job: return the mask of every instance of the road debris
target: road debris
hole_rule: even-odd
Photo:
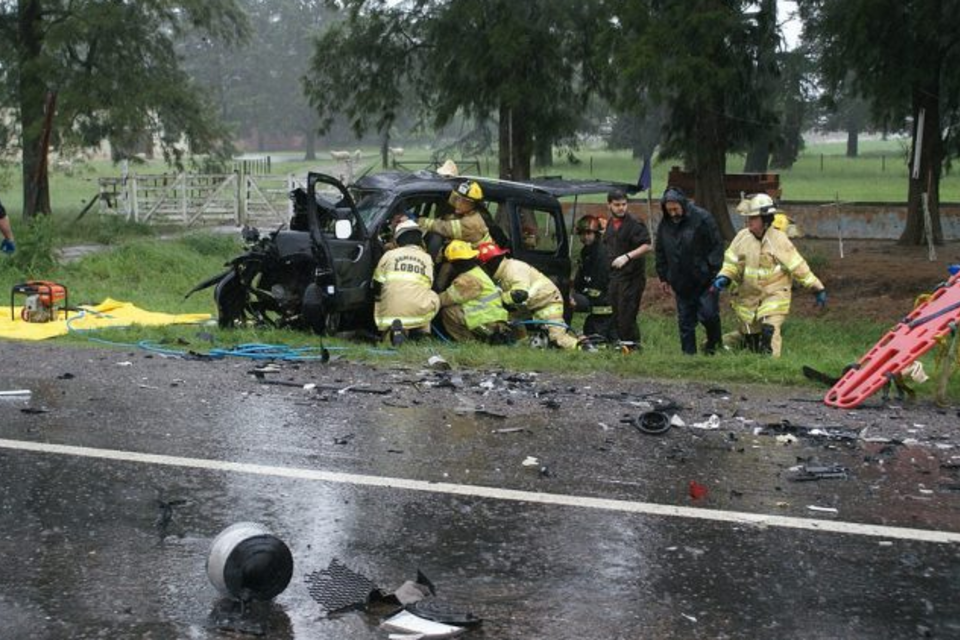
[[[848,469],[838,464],[828,465],[804,465],[793,466],[789,470],[792,474],[789,479],[796,482],[815,481],[825,479],[848,479],[849,475]]]
[[[689,426],[693,428],[708,430],[712,430],[719,429],[721,424],[719,416],[716,414],[712,414],[706,421],[693,423]]]
[[[701,484],[694,480],[689,480],[688,493],[691,499],[698,500],[705,498],[709,492],[709,488],[706,486]]]
[[[666,413],[659,411],[648,411],[639,415],[632,423],[640,432],[651,435],[660,435],[665,433],[671,428],[671,422],[670,418]]]
[[[808,510],[820,513],[835,514],[839,513],[838,509],[833,507],[822,507],[814,505],[808,505],[807,508]]]
[[[213,541],[207,562],[207,575],[212,584],[222,595],[246,602],[253,600],[267,601],[272,599],[284,591],[289,583],[293,572],[293,558],[288,546],[262,525],[250,522],[241,522],[226,527]]]

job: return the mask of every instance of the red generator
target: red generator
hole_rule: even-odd
[[[50,322],[58,319],[60,308],[64,311],[64,318],[68,312],[68,291],[64,285],[49,281],[28,281],[13,286],[10,299],[11,319],[14,320],[14,299],[17,294],[26,296],[20,315],[23,321],[37,323]]]

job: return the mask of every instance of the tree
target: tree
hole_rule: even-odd
[[[503,178],[528,179],[535,141],[551,142],[574,132],[580,111],[599,76],[591,65],[594,40],[600,29],[602,3],[583,3],[572,0],[411,0],[403,4],[378,0],[346,0],[346,20],[330,30],[318,42],[311,69],[305,81],[311,100],[327,126],[338,113],[346,114],[358,136],[371,127],[381,133],[389,130],[406,99],[413,99],[422,111],[432,114],[435,127],[447,125],[458,113],[478,123],[496,117],[499,143],[499,173]]]
[[[769,107],[752,85],[761,44],[759,15],[769,3],[762,3],[760,13],[747,14],[745,8],[753,3],[722,0],[619,0],[616,4],[617,19],[609,22],[609,38],[618,45],[611,50],[612,68],[616,73],[617,105],[625,109],[638,104],[646,92],[655,103],[666,105],[669,111],[661,155],[682,157],[696,177],[695,199],[714,214],[723,236],[730,238],[735,233],[727,208],[724,183],[727,150],[745,148],[770,121]]]
[[[870,102],[875,121],[883,125],[910,119],[912,147],[909,163],[910,168],[907,222],[899,241],[903,244],[922,244],[928,230],[923,211],[923,194],[927,194],[930,216],[930,232],[935,242],[943,242],[939,210],[939,183],[945,163],[960,150],[960,133],[954,125],[960,116],[960,2],[956,0],[797,0],[805,26],[805,36],[815,43],[826,91],[832,91],[852,73],[852,89]]]
[[[811,106],[814,102],[815,89],[811,79],[812,73],[809,54],[806,48],[802,47],[780,54],[781,64],[780,87],[777,104],[780,122],[778,135],[774,142],[770,163],[773,168],[789,169],[796,162],[803,147],[802,132],[811,118]]]
[[[194,152],[215,150],[224,143],[224,133],[212,112],[183,71],[173,45],[175,39],[196,28],[214,38],[239,39],[246,33],[246,18],[233,0],[152,0],[148,2],[121,2],[106,0],[23,0],[0,3],[0,67],[4,76],[0,92],[0,109],[15,111],[19,118],[19,144],[22,154],[24,217],[50,212],[49,189],[44,170],[47,152],[44,131],[45,114],[50,116],[49,139],[61,144],[95,145],[106,139],[122,154],[129,154],[145,138],[157,138],[168,161],[180,162],[185,144]],[[56,97],[56,113],[44,114],[49,95]]]
[[[848,79],[837,89],[838,95],[831,93],[824,97],[824,105],[828,113],[823,126],[828,130],[841,130],[847,133],[846,157],[855,159],[859,154],[859,136],[862,131],[866,130],[870,123],[870,104],[860,96],[845,90],[853,83]]]

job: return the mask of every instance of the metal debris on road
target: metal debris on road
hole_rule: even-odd
[[[357,609],[361,609],[366,606],[373,592],[377,591],[377,586],[368,578],[352,570],[334,557],[326,569],[313,572],[305,576],[310,596],[329,614]]]
[[[207,562],[207,575],[212,584],[222,595],[245,601],[257,600],[266,601],[272,599],[284,591],[289,583],[293,572],[293,558],[288,546],[262,525],[250,522],[242,522],[228,526],[213,541]]]
[[[816,481],[824,479],[848,479],[849,475],[848,469],[840,465],[835,464],[831,465],[807,465],[798,465],[789,469],[792,473],[789,479],[796,482],[811,481]]]

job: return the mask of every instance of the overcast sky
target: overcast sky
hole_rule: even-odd
[[[796,11],[796,3],[792,0],[777,0],[778,4],[778,21],[783,24],[784,36],[786,40],[786,45],[788,50],[795,48],[799,42],[801,27],[800,21],[796,19],[788,20]]]

